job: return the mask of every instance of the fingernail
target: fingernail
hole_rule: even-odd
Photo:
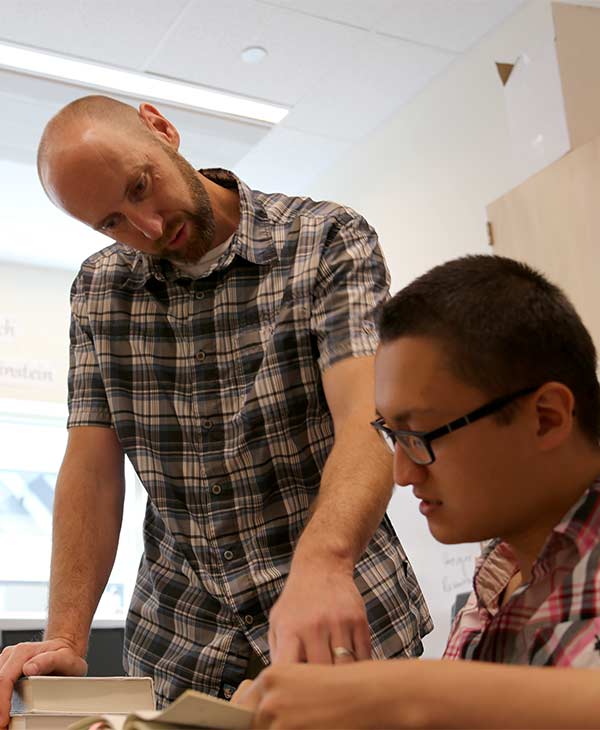
[[[31,662],[26,664],[23,668],[26,675],[30,676],[39,674],[39,668],[37,664]]]

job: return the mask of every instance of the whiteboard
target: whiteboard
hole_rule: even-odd
[[[413,567],[429,608],[434,624],[434,629],[424,640],[425,651],[424,656],[428,658],[436,658],[442,656],[450,629],[452,608],[456,594],[471,591],[475,559],[481,552],[480,543],[453,545],[444,545],[436,541],[429,531],[425,517],[418,510],[419,501],[412,495],[412,488],[396,487],[388,509],[388,514]]]

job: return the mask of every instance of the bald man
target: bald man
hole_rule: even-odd
[[[143,554],[126,626],[125,668],[130,675],[153,675],[159,707],[189,686],[228,698],[242,680],[270,662],[348,662],[357,659],[419,655],[431,622],[409,562],[384,512],[392,490],[391,456],[368,425],[374,414],[373,355],[378,341],[370,313],[388,294],[388,276],[374,230],[354,211],[334,204],[252,191],[229,171],[195,169],[180,155],[178,130],[148,102],[136,109],[98,95],[73,102],[49,122],[39,146],[39,176],[50,199],[65,212],[117,242],[85,260],[72,288],[71,365],[69,380],[69,441],[56,489],[48,627],[44,642],[10,647],[0,658],[0,724],[4,724],[11,685],[20,674],[84,674],[87,637],[94,611],[112,567],[119,536],[124,491],[123,458],[127,454],[148,493]]]

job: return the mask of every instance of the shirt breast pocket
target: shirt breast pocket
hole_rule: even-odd
[[[275,326],[272,321],[261,325],[250,325],[239,329],[235,336],[236,360],[236,367],[240,389],[247,393],[257,386],[259,381],[268,379],[267,364],[269,350],[272,345]]]
[[[282,429],[303,423],[310,417],[320,417],[323,409],[323,395],[315,348],[310,333],[307,308],[291,301],[283,302],[276,314],[258,323],[247,322],[236,331],[236,365],[240,391],[242,416],[245,422],[267,419],[265,427],[280,435]]]

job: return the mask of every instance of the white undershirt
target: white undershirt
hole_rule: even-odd
[[[177,262],[177,267],[181,272],[195,278],[203,274],[209,270],[215,262],[229,247],[235,234],[233,234],[221,244],[210,250],[198,261],[194,263]]]

